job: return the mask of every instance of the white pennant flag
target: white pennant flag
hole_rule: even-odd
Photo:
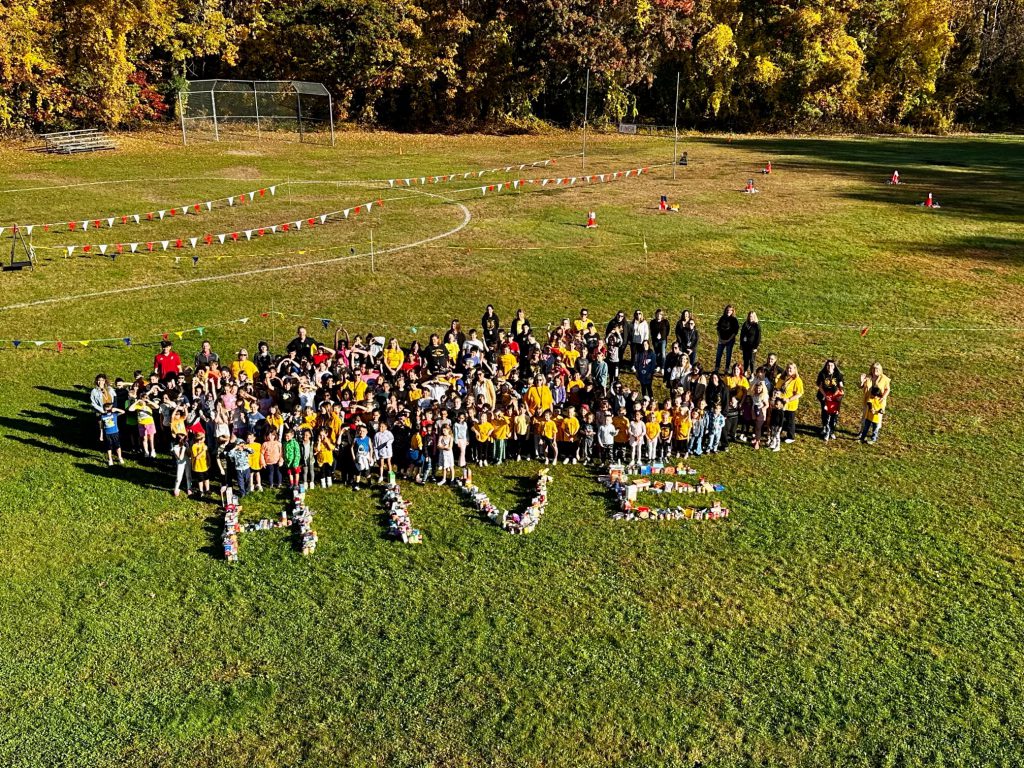
[[[605,181],[605,176],[604,174],[600,174],[599,177],[600,181],[603,182]]]
[[[35,225],[27,225],[26,230],[29,235],[31,235]],[[0,228],[0,233],[2,233],[2,228]]]
[[[44,341],[34,341],[33,343],[38,347],[39,347],[43,346],[46,342]]]
[[[366,211],[369,212],[371,211],[373,203],[371,202],[367,202],[365,208],[366,206]]]
[[[131,253],[135,253],[137,251],[138,243],[130,243],[130,245],[129,245]]]
[[[269,187],[269,190],[272,196],[275,195],[276,191],[276,185]]]
[[[467,172],[463,174],[463,178],[469,178],[470,174],[471,173]]]
[[[82,223],[82,225],[83,231],[87,230],[89,225],[89,221],[85,220]]]
[[[504,183],[499,183],[496,187],[496,191],[502,191],[504,185],[502,184]]]
[[[138,214],[133,214],[133,219],[136,224],[140,223],[140,215]]]
[[[323,224],[325,223],[328,217],[327,214],[323,214],[319,216],[320,220],[320,223]]]
[[[237,321],[239,322],[246,325],[250,318],[248,317],[244,317],[246,318],[241,318]]]
[[[482,196],[486,194],[486,186],[481,186],[480,188]]]
[[[426,183],[426,177],[421,177],[420,179],[420,183],[421,185],[425,185]]]
[[[478,178],[482,177],[482,175],[486,172],[484,171],[479,171],[477,174]]]
[[[98,246],[100,250],[101,254],[105,254],[108,247],[106,244],[103,244]]]
[[[549,180],[547,179],[542,179],[541,182],[541,187],[546,186]]]
[[[256,192],[251,190],[248,194],[249,200],[251,201],[254,199]]]
[[[0,235],[1,237],[4,231],[5,231],[6,227],[0,226]],[[31,232],[30,228],[29,231],[30,232]]]
[[[277,231],[277,225],[272,225],[271,228],[270,227],[272,233],[276,233]]]
[[[226,236],[225,234],[218,234],[217,237],[220,244],[224,244]]]
[[[114,218],[112,217],[107,218],[108,228],[112,228],[114,222]]]
[[[67,254],[68,256],[72,255],[75,249],[75,246],[67,246]]]
[[[406,178],[405,181],[406,186],[410,186],[411,184],[411,180],[410,178]]]
[[[169,245],[169,240],[163,240],[162,242],[161,240],[162,249],[166,251]]]
[[[505,172],[510,172],[512,168],[511,166],[504,168]]]
[[[207,201],[205,204],[208,211],[212,210],[213,205],[212,201]]]
[[[300,230],[302,225],[302,220],[298,220],[294,222],[294,226],[296,230]]]
[[[577,179],[575,178],[577,177],[572,177],[570,180],[570,184],[575,184]]]
[[[233,206],[234,204],[234,198],[232,197],[228,197],[230,198],[226,198],[229,204],[229,206]]]
[[[182,206],[181,211],[182,215],[187,215],[189,211],[188,207],[186,206]]]
[[[190,237],[189,240],[192,248],[194,249],[199,239],[198,237]]]
[[[350,211],[349,209],[345,209],[343,212],[343,216],[346,220],[349,216]]]
[[[394,179],[389,179],[388,182],[389,183],[389,187],[393,187],[394,185]]]
[[[245,230],[245,235],[247,240],[251,240],[252,234],[252,230]]]
[[[163,220],[165,216],[166,212],[165,210],[159,210],[158,213],[160,220]]]

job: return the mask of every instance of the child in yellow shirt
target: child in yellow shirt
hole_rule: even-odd
[[[251,482],[250,492],[263,490],[262,484],[261,471],[263,467],[262,458],[262,447],[253,434],[249,434],[247,440],[247,447],[253,452],[249,454],[249,462]]]
[[[492,437],[493,447],[493,451],[492,455],[495,465],[500,465],[505,461],[507,441],[511,435],[512,421],[506,412],[499,409],[494,414],[491,419],[493,427]]]
[[[489,419],[487,412],[485,410],[480,416],[479,420],[472,427],[474,440],[471,444],[472,453],[477,463],[487,467],[491,448],[490,444],[491,438],[494,428]]]
[[[558,447],[557,443],[558,427],[550,410],[545,410],[540,421],[539,446],[540,450],[539,453],[543,458],[544,464],[548,464],[550,459],[551,463],[557,463],[558,457]]]
[[[564,417],[558,423],[558,451],[562,455],[564,463],[568,464],[571,460],[574,465],[577,461],[578,441],[578,434],[581,426],[574,407],[569,406]]]
[[[885,405],[881,389],[876,386],[872,386],[865,401],[862,427],[859,437],[861,443],[869,442],[875,444],[878,438],[882,419],[882,415]]]

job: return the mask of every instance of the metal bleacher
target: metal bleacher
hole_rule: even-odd
[[[48,133],[40,135],[44,142],[44,151],[48,153],[69,154],[116,149],[116,144],[102,132],[97,129],[83,129],[77,130]]]

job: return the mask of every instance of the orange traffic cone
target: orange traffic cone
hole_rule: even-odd
[[[587,221],[586,228],[597,228],[596,217],[596,212],[592,211],[589,212]]]

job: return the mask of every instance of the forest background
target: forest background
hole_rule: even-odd
[[[403,130],[533,130],[545,124],[570,125],[581,121],[588,69],[591,116],[599,121],[672,122],[679,75],[679,126],[722,130],[883,130],[896,131],[1003,130],[1024,124],[1024,0],[793,0],[238,0],[6,0],[0,7],[0,132],[94,126],[125,128],[175,118],[175,95],[188,79],[219,77],[320,80],[334,93],[337,119]]]

